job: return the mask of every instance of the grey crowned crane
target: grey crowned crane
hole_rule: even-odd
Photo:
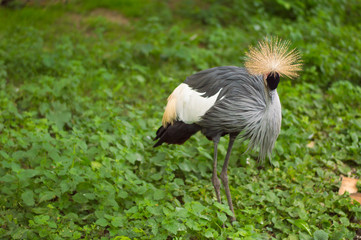
[[[158,129],[154,140],[158,140],[154,146],[155,148],[163,143],[174,144],[182,144],[194,134],[199,131],[214,143],[214,156],[212,182],[215,189],[217,201],[221,203],[220,182],[217,176],[217,148],[220,138],[225,135],[229,134],[229,140],[228,149],[220,176],[225,189],[229,207],[233,214],[231,221],[235,220],[234,210],[228,183],[227,168],[233,144],[238,135],[243,140],[249,140],[248,149],[259,148],[259,161],[263,161],[266,156],[270,157],[276,140],[280,132],[281,122],[281,106],[277,90],[281,77],[285,76],[291,78],[297,77],[301,67],[300,55],[295,49],[289,50],[290,42],[271,38],[260,42],[256,47],[251,47],[246,54],[245,68],[230,66],[216,67],[202,71],[190,76],[173,91],[168,100],[163,117],[162,126]]]

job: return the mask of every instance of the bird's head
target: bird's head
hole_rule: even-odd
[[[253,75],[262,75],[264,78],[264,82],[267,87],[271,90],[275,90],[279,83],[281,77],[285,76],[291,78],[297,77],[298,73],[301,69],[302,63],[299,52],[295,49],[289,50],[290,45],[290,41],[282,41],[277,38],[267,38],[263,41],[259,42],[255,48],[251,46],[249,50],[246,54],[246,60],[245,65],[249,73]]]

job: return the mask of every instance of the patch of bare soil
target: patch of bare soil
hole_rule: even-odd
[[[79,14],[74,13],[71,13],[67,14],[68,17],[72,25],[73,23],[76,27],[77,28],[79,29],[81,24],[81,22],[83,18],[83,16]]]
[[[101,8],[100,8],[93,10],[90,14],[90,16],[100,16],[105,18],[110,22],[120,25],[129,25],[129,20],[121,14],[119,12],[112,10]]]

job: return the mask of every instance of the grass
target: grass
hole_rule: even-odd
[[[0,237],[7,239],[218,239],[352,239],[360,228],[361,210],[359,203],[352,203],[348,195],[337,195],[341,174],[359,178],[361,159],[360,149],[361,121],[360,55],[353,54],[361,49],[359,16],[344,14],[361,8],[357,1],[329,2],[278,1],[271,9],[268,1],[229,1],[230,8],[218,1],[207,1],[206,3],[175,1],[168,4],[150,1],[105,1],[100,4],[93,1],[71,1],[66,4],[36,3],[17,8],[0,8],[0,32],[0,180],[1,184],[0,215]],[[283,78],[278,88],[283,110],[282,130],[275,147],[272,161],[260,165],[256,162],[257,152],[244,153],[247,143],[236,141],[228,172],[237,219],[232,227],[226,215],[229,211],[227,204],[217,204],[211,180],[212,143],[198,133],[182,146],[164,146],[156,149],[152,148],[155,131],[160,125],[166,99],[170,92],[189,75],[203,69],[223,65],[242,65],[245,49],[268,33],[291,40],[303,55],[304,69],[299,79],[293,82]],[[219,173],[226,151],[227,139],[223,138],[219,147]],[[150,10],[148,16],[141,13],[145,7]]]

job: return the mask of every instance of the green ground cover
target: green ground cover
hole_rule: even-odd
[[[65,2],[31,1],[24,5],[20,0],[0,9],[0,239],[227,239],[352,239],[361,227],[361,204],[351,202],[348,193],[339,197],[340,175],[360,177],[361,173],[361,80],[361,3],[355,0],[303,1],[276,0],[238,1],[233,0],[181,1],[76,1]],[[227,218],[228,205],[216,203],[211,177],[213,144],[199,133],[182,146],[164,146],[153,150],[152,139],[161,122],[162,113],[169,93],[190,74],[211,67],[225,65],[243,66],[243,56],[248,46],[268,35],[275,35],[291,41],[300,51],[304,62],[304,69],[297,81],[282,79],[278,89],[283,109],[282,129],[271,162],[265,161],[261,168],[256,162],[257,152],[243,154],[247,145],[238,140],[232,153],[228,174],[237,220],[232,226]],[[219,148],[220,169],[224,158],[228,139],[223,138]]]

